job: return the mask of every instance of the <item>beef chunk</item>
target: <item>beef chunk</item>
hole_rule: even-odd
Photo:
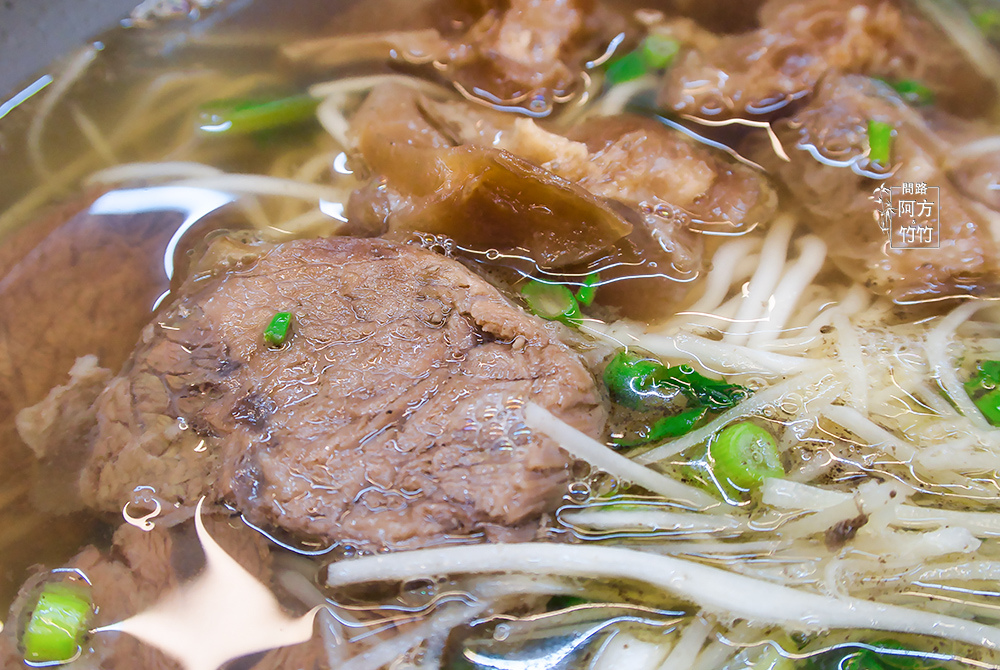
[[[818,90],[815,100],[790,119],[775,124],[776,132],[790,153],[790,164],[776,159],[768,146],[760,149],[759,156],[780,178],[808,213],[805,219],[828,244],[832,259],[850,276],[864,281],[873,291],[903,303],[952,296],[982,295],[995,291],[1000,283],[997,243],[987,215],[951,183],[943,168],[948,149],[925,122],[887,87],[876,81],[858,76],[829,78]],[[940,188],[940,248],[891,248],[887,243],[887,235],[873,217],[877,208],[872,193],[879,185],[898,186],[906,182],[921,182]],[[892,144],[892,173],[881,173],[868,162],[867,125],[870,119],[891,124],[895,133]]]
[[[532,221],[531,230],[552,229],[543,239],[557,247],[561,264],[548,261],[553,252],[523,242],[518,248],[528,251],[540,266],[564,268],[583,261],[572,269],[585,273],[599,270],[603,283],[596,298],[634,317],[651,318],[675,303],[701,268],[702,232],[737,233],[767,219],[774,210],[774,194],[759,176],[653,120],[627,115],[595,118],[577,126],[566,136],[547,131],[531,120],[486,112],[467,103],[437,102],[399,85],[376,88],[352,122],[361,154],[374,173],[371,185],[352,197],[352,220],[370,220],[374,231],[408,229],[448,235],[463,247],[484,250],[490,247],[489,230],[511,230],[509,209],[515,208],[519,220]],[[410,195],[421,190],[407,185],[427,173],[415,168],[429,161],[400,161],[398,154],[421,144],[437,154],[465,150],[509,153],[531,163],[551,184],[570,183],[581,202],[596,202],[582,230],[564,234],[540,216],[556,211],[552,206],[541,207],[525,185],[511,190],[520,196],[506,199],[498,217],[487,217],[482,207],[471,208],[468,182],[454,190],[454,199],[442,201],[443,189],[423,189],[431,195],[419,199]],[[627,235],[604,217],[608,211],[633,225]],[[387,132],[383,118],[400,118],[399,126]]]
[[[939,102],[952,112],[973,116],[989,108],[995,95],[994,87],[965,58],[963,54],[941,30],[901,0],[770,0],[760,9],[761,28],[743,34],[723,37],[709,50],[690,49],[664,79],[660,103],[673,111],[707,117],[730,117],[784,114],[789,104],[810,95],[827,73],[855,73],[894,80],[915,79],[934,91]]]
[[[412,231],[446,235],[464,247],[521,255],[526,252],[544,267],[561,267],[585,259],[625,236],[631,227],[620,215],[592,194],[508,152],[483,143],[457,143],[426,116],[427,100],[408,86],[382,85],[372,92],[351,122],[357,147],[373,177],[366,188],[353,196],[349,205],[349,219],[369,233]]]
[[[84,547],[66,566],[81,571],[93,585],[93,602],[96,608],[94,627],[109,625],[145,610],[201,570],[205,561],[193,529],[193,521],[169,529],[159,524],[150,533],[125,524],[116,531],[110,551],[102,551],[93,546]],[[81,666],[112,670],[180,670],[179,664],[161,652],[127,635],[118,633],[103,633],[89,637],[89,648],[80,662]],[[206,528],[215,540],[242,566],[264,583],[269,583],[271,576],[270,556],[266,540],[239,521],[218,516],[205,518]],[[0,660],[4,668],[23,667],[14,640],[15,626],[9,626],[0,638]],[[26,606],[38,579],[28,580],[12,607],[11,622],[18,620],[17,612]],[[314,645],[307,643],[284,651],[288,655],[292,650]]]
[[[603,418],[593,380],[574,354],[554,339],[544,323],[508,303],[497,291],[454,261],[423,250],[374,239],[339,238],[253,246],[257,261],[208,276],[197,272],[178,301],[145,331],[133,358],[97,401],[98,422],[92,457],[83,475],[81,489],[99,509],[120,510],[138,485],[152,486],[165,504],[193,505],[201,495],[235,504],[251,522],[305,538],[348,543],[367,548],[422,546],[457,538],[480,539],[516,527],[529,533],[567,481],[566,456],[551,442],[524,429],[520,404],[532,399],[589,434],[600,434]],[[279,310],[295,314],[291,339],[279,348],[266,346],[261,333]]]
[[[548,115],[555,103],[567,101],[583,89],[585,63],[601,55],[611,40],[628,26],[623,17],[595,0],[445,0],[430,5],[435,28],[327,38],[297,43],[285,48],[284,53],[293,60],[333,66],[357,60],[359,54],[386,57],[391,53],[406,62],[419,64],[434,63],[436,72],[449,78],[464,94],[535,116]]]

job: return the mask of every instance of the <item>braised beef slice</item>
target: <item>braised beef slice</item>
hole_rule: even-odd
[[[665,78],[658,100],[662,106],[676,112],[707,117],[775,116],[788,113],[788,105],[811,95],[822,78],[829,73],[863,74],[893,80],[915,80],[929,87],[936,95],[938,103],[954,113],[973,116],[987,110],[995,98],[995,86],[981,75],[944,33],[904,0],[770,0],[760,9],[761,28],[740,35],[724,36],[707,49],[688,48]]]
[[[430,545],[454,536],[475,539],[517,531],[531,534],[540,514],[558,498],[567,479],[567,457],[551,442],[524,429],[520,407],[527,399],[540,404],[588,434],[599,434],[604,419],[592,378],[573,353],[552,337],[545,323],[508,303],[497,291],[456,262],[424,250],[373,239],[338,238],[256,246],[257,262],[189,281],[180,299],[144,332],[134,356],[97,401],[98,422],[91,459],[82,476],[81,489],[95,508],[119,511],[139,484],[153,487],[164,502],[191,506],[203,495],[235,504],[251,522],[296,536],[374,548]],[[267,347],[261,333],[279,310],[295,314],[291,339],[281,348]]]
[[[942,141],[921,118],[881,82],[858,76],[831,77],[819,87],[815,99],[793,117],[775,124],[775,129],[792,162],[779,161],[768,144],[756,147],[755,155],[777,175],[807,214],[802,218],[827,242],[831,258],[848,276],[860,279],[873,291],[903,303],[953,296],[974,296],[995,292],[1000,284],[997,243],[986,211],[965,197],[952,183],[943,169],[950,145]],[[875,217],[874,190],[880,186],[898,186],[907,182],[939,187],[940,248],[890,248],[887,234]],[[891,174],[881,172],[867,160],[869,120],[889,123],[894,129]],[[894,247],[906,246],[897,238]],[[901,199],[897,188],[895,200]]]

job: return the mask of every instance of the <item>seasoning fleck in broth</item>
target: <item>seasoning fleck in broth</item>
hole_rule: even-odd
[[[144,4],[129,21],[55,66],[1,122],[0,230],[3,459],[0,498],[0,665],[208,669],[246,653],[230,667],[265,668],[920,668],[997,667],[996,579],[1000,372],[996,95],[1000,74],[996,10],[985,4],[886,0],[636,3],[559,2],[281,3],[207,4],[189,14]],[[199,598],[234,613],[185,618]],[[227,602],[227,587],[255,599]]]

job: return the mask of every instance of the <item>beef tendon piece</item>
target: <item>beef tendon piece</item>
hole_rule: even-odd
[[[530,433],[521,421],[521,405],[530,398],[592,436],[600,433],[604,418],[593,380],[576,355],[554,338],[546,324],[509,303],[495,289],[452,260],[424,250],[375,239],[338,238],[254,246],[257,260],[213,275],[197,274],[187,285],[183,297],[146,330],[132,359],[97,401],[98,420],[92,456],[82,476],[82,492],[99,509],[120,510],[138,485],[151,486],[166,505],[192,506],[202,494],[237,506],[252,523],[298,538],[373,548],[423,546],[462,537],[471,541],[533,532],[539,517],[560,496],[567,480],[567,457],[548,439]],[[281,347],[267,346],[262,334],[277,312],[293,313],[292,333]]]
[[[351,122],[358,148],[373,177],[369,186],[353,196],[349,206],[350,218],[367,233],[418,231],[449,236],[459,244],[476,249],[494,249],[502,253],[527,253],[543,267],[561,267],[586,259],[630,233],[631,227],[621,216],[588,191],[500,148],[469,144],[457,145],[424,115],[420,94],[407,86],[392,84],[375,88]]]
[[[871,290],[901,303],[990,294],[1000,286],[997,243],[987,210],[963,195],[950,181],[944,167],[950,145],[943,140],[887,86],[862,76],[832,77],[821,86],[814,101],[788,120],[775,123],[776,132],[793,159],[788,163],[776,160],[768,146],[757,149],[760,160],[767,163],[805,210],[804,220],[828,243],[832,260],[849,276],[864,282]],[[939,189],[939,246],[935,248],[906,248],[900,239],[890,247],[888,222],[879,223],[876,217],[875,189],[899,187],[906,183],[923,183]],[[868,160],[868,122],[888,123],[893,129],[890,172],[883,171]],[[893,191],[898,202],[902,190]]]
[[[770,0],[760,9],[761,28],[746,33],[722,37],[711,49],[689,49],[665,77],[659,98],[660,105],[675,112],[713,118],[782,115],[788,113],[788,105],[811,95],[822,78],[829,73],[862,74],[898,81],[914,80],[933,90],[939,103],[951,112],[971,116],[987,110],[995,98],[995,87],[969,62],[948,36],[910,4],[899,0]]]

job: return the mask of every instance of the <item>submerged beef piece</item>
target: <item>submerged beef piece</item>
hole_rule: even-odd
[[[894,80],[915,80],[931,88],[941,105],[955,113],[972,116],[988,109],[995,97],[994,86],[974,68],[944,33],[904,0],[770,0],[761,9],[761,28],[750,32],[722,38],[713,49],[689,49],[665,77],[660,96],[660,105],[677,112],[708,117],[731,117],[782,114],[790,103],[811,95],[820,80],[829,72],[857,73]]]
[[[492,147],[469,144],[457,145],[424,115],[421,95],[407,86],[392,84],[375,88],[352,120],[352,134],[372,177],[368,186],[352,196],[348,214],[357,232],[376,234],[416,231],[446,235],[462,246],[485,251],[492,248],[503,253],[528,254],[544,267],[561,267],[586,259],[625,236],[631,226],[594,195],[506,151]]]
[[[485,12],[461,34],[445,35],[449,50],[445,60],[450,63],[456,83],[472,94],[477,88],[505,104],[523,106],[533,114],[543,113],[550,109],[552,100],[572,94],[582,88],[581,72],[586,61],[600,55],[608,41],[626,26],[622,18],[593,0],[563,0],[558,2],[531,0],[467,1],[463,4],[478,5]]]
[[[952,184],[942,168],[948,149],[915,112],[882,83],[859,76],[833,77],[821,86],[814,101],[790,119],[775,124],[776,132],[792,158],[789,164],[776,159],[768,146],[758,152],[809,215],[803,217],[828,244],[832,259],[850,276],[862,280],[875,292],[902,303],[951,296],[984,295],[996,291],[1000,283],[997,242],[988,218]],[[880,208],[873,200],[876,187],[901,187],[906,181],[940,188],[940,248],[892,248],[874,213]],[[889,123],[894,127],[891,174],[880,173],[867,161],[869,120]],[[893,200],[906,199],[897,188]],[[905,242],[897,238],[895,247]]]
[[[107,552],[88,545],[65,565],[84,573],[93,585],[92,596],[97,611],[92,627],[109,625],[148,609],[169,592],[197,574],[204,565],[204,557],[193,528],[193,522],[169,529],[159,524],[150,533],[125,524],[115,532],[112,547]],[[75,666],[105,670],[180,670],[179,664],[158,650],[121,633],[103,633],[90,636],[85,656]],[[270,556],[266,540],[238,520],[215,516],[205,518],[206,529],[227,553],[266,585],[271,579]],[[15,626],[8,626],[0,640],[0,660],[5,660],[4,668],[24,667],[14,641]],[[11,622],[16,621],[16,612],[31,605],[27,602],[38,579],[27,581],[12,609]]]
[[[608,236],[559,235],[555,240],[578,247],[575,258],[588,264],[572,266],[575,271],[600,271],[603,283],[597,300],[617,306],[630,316],[647,317],[661,313],[683,293],[701,268],[701,231],[735,233],[766,220],[774,210],[774,194],[760,177],[742,165],[736,165],[653,120],[627,115],[594,119],[577,126],[566,137],[543,129],[532,120],[487,112],[466,103],[436,102],[402,86],[377,88],[353,121],[362,155],[377,173],[405,170],[425,176],[422,162],[399,163],[399,146],[417,144],[509,152],[547,171],[550,181],[566,180],[633,223],[631,233],[607,244]],[[499,222],[470,216],[467,191],[462,187],[457,201],[446,203],[457,226],[442,230],[438,204],[393,196],[400,178],[378,179],[351,200],[355,219],[387,218],[391,229],[400,216],[412,219],[417,230],[452,235],[463,247],[489,248],[483,239],[470,246],[470,237],[481,237],[485,228],[509,229],[510,213],[502,212]],[[398,132],[386,131],[382,119],[406,106]],[[524,196],[520,205],[525,212],[552,210]],[[642,275],[641,285],[615,280]],[[575,257],[563,249],[563,258]],[[440,199],[440,192],[427,190]]]
[[[39,468],[29,449],[19,440],[13,420],[20,410],[41,401],[54,386],[66,383],[67,374],[77,358],[93,353],[103,367],[117,369],[130,353],[138,333],[149,320],[152,303],[168,284],[162,268],[163,249],[183,217],[178,213],[102,216],[88,214],[90,197],[65,204],[4,239],[0,256],[0,417],[0,441],[4,466],[0,472],[0,491],[21,493],[0,508],[0,526],[12,530],[0,540],[0,554],[9,568],[15,572],[38,560],[63,560],[89,531],[89,522],[78,514],[54,519],[38,510],[66,512],[80,506],[63,468]],[[0,574],[0,601],[16,587],[6,574]],[[47,480],[37,493],[32,490],[33,478]],[[38,545],[47,547],[44,558],[33,553]]]
[[[688,281],[699,274],[702,264],[702,232],[738,233],[765,221],[773,214],[776,201],[772,190],[759,175],[745,167],[723,159],[710,150],[652,120],[630,115],[595,118],[574,127],[565,138],[542,130],[530,120],[516,120],[513,132],[502,137],[499,144],[578,184],[594,194],[627,206],[641,223],[634,226],[631,234],[616,244],[608,254],[590,263],[586,270],[600,272],[603,283],[598,292],[598,301],[617,306],[627,316],[650,319],[663,315],[689,289]]]
[[[481,539],[514,527],[531,533],[539,515],[557,499],[567,479],[566,458],[553,443],[524,429],[520,407],[527,399],[537,402],[587,433],[598,435],[604,420],[593,380],[575,355],[553,338],[544,323],[508,303],[497,291],[454,261],[423,250],[370,239],[340,238],[258,246],[259,259],[243,268],[191,280],[183,297],[146,331],[132,360],[98,400],[98,423],[92,458],[82,478],[82,490],[99,509],[119,510],[139,484],[153,487],[166,504],[193,505],[201,495],[232,502],[254,523],[278,528],[297,537],[352,543],[366,548],[423,546],[455,538]],[[279,310],[295,314],[292,339],[279,349],[266,346],[261,333]]]
[[[297,61],[335,66],[364,59],[397,58],[407,63],[434,64],[435,74],[447,76],[462,93],[491,103],[518,109],[531,116],[543,116],[551,112],[554,103],[564,102],[583,89],[585,64],[603,53],[612,39],[628,27],[624,17],[595,0],[444,0],[430,4],[429,11],[435,28],[348,35],[296,43],[283,49],[286,56]]]

